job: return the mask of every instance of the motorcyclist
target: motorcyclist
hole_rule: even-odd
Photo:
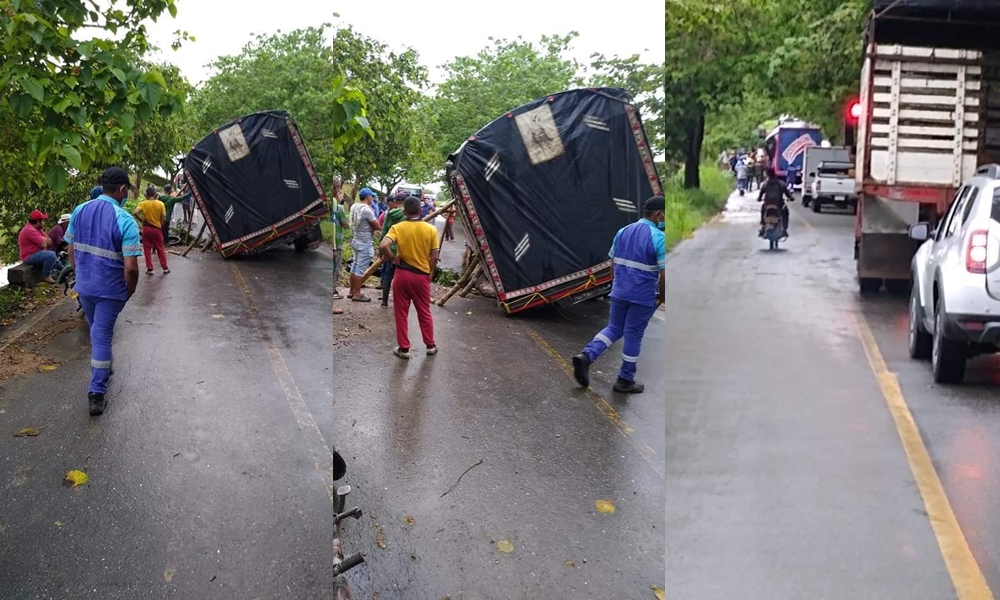
[[[761,227],[759,234],[762,238],[764,233],[764,222],[765,210],[768,205],[776,205],[780,209],[785,232],[783,238],[788,238],[789,212],[785,201],[785,197],[790,202],[794,201],[793,197],[789,192],[784,182],[779,179],[773,168],[767,171],[767,179],[761,187],[758,202],[762,202],[760,223]]]

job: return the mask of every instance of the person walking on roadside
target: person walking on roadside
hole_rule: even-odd
[[[42,273],[41,281],[51,284],[57,283],[52,275],[58,260],[56,254],[51,248],[54,244],[44,230],[43,223],[49,216],[36,209],[29,216],[27,222],[20,231],[17,238],[19,251],[19,258],[24,265],[40,266]]]
[[[644,390],[644,385],[634,380],[644,332],[657,307],[663,303],[665,288],[664,274],[665,264],[665,201],[663,196],[653,196],[644,202],[644,218],[619,230],[615,236],[609,254],[613,263],[613,280],[610,298],[610,315],[608,325],[577,355],[572,358],[575,379],[584,388],[589,387],[589,367],[598,357],[619,339],[624,337],[621,366],[613,389],[619,393],[638,394]]]
[[[147,275],[152,275],[154,271],[151,253],[155,251],[164,274],[171,273],[168,267],[163,232],[163,223],[167,216],[166,210],[163,202],[158,198],[156,188],[148,187],[145,191],[145,199],[139,203],[133,214],[142,221],[141,237]]]
[[[348,297],[355,302],[370,302],[371,298],[362,294],[361,290],[363,282],[362,277],[370,265],[374,257],[373,238],[373,232],[378,231],[378,221],[370,206],[374,195],[370,188],[362,188],[359,193],[360,201],[351,206],[350,215],[350,224],[353,230],[353,236],[351,244],[353,255],[350,280],[351,288]]]
[[[395,225],[406,220],[406,217],[402,206],[405,202],[405,198],[400,195],[389,197],[389,208],[379,219],[381,226],[381,236],[384,239],[390,229]],[[387,308],[391,286],[396,267],[391,261],[384,261],[382,265],[381,280],[381,308]],[[395,253],[397,249],[394,243],[391,249]]]
[[[391,227],[380,243],[380,250],[384,259],[397,267],[394,275],[393,290],[394,316],[398,346],[392,351],[398,358],[410,359],[410,346],[408,332],[408,321],[409,307],[412,302],[417,313],[419,325],[428,357],[437,354],[438,349],[434,339],[433,322],[431,311],[431,277],[437,267],[440,246],[436,227],[421,220],[421,204],[419,198],[410,196],[404,202],[404,212],[406,220]],[[393,243],[397,246],[398,253],[392,250]]]
[[[456,216],[456,208],[453,204],[448,210],[445,215],[446,219],[443,233],[444,240],[449,241],[455,241],[455,237],[453,229]]]
[[[102,414],[107,407],[106,394],[112,367],[112,343],[116,319],[136,290],[139,274],[138,258],[142,253],[139,229],[134,218],[122,207],[132,187],[127,172],[118,167],[108,167],[100,178],[103,192],[99,196],[76,207],[72,214],[65,238],[69,245],[69,259],[75,270],[76,281],[74,286],[88,323],[92,348],[91,377],[88,389],[89,413],[94,416]]]

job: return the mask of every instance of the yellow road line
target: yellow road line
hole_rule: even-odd
[[[798,219],[803,225],[807,231],[811,234],[816,234],[817,232],[816,228],[809,222],[807,218],[803,215],[798,214],[798,211],[796,211],[796,215]]]
[[[928,517],[959,600],[993,600],[993,595],[958,523],[916,424],[901,391],[896,375],[889,371],[867,322],[861,315],[857,320],[858,331],[872,370],[892,415],[908,461],[924,503]]]
[[[641,444],[631,435],[635,430],[620,417],[619,413],[599,394],[594,391],[592,387],[588,387],[585,391],[586,396],[592,403],[633,445],[641,456],[660,477],[665,479],[665,462],[657,457],[655,451],[647,445]],[[542,350],[554,360],[575,384],[572,366],[551,345],[532,329],[528,329],[528,334]]]
[[[280,351],[259,316],[259,310],[236,263],[229,262],[231,268],[249,309],[252,322],[267,345],[267,351],[274,371],[282,387],[291,410],[304,437],[315,467],[321,474],[324,487],[333,501],[332,451],[316,422],[307,404],[303,398]]]

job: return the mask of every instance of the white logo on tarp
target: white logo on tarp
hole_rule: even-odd
[[[203,173],[207,173],[207,172],[211,166],[212,162],[210,157],[206,157],[203,161],[203,163],[202,167]]]
[[[300,187],[298,182],[294,180],[290,180],[286,179],[284,181],[287,187],[291,189],[299,189]]]
[[[231,219],[234,216],[235,212],[233,206],[231,205],[225,214],[224,219],[227,224]]]
[[[488,182],[492,176],[496,173],[499,168],[500,164],[499,153],[495,153],[487,164],[485,171],[485,178]]]
[[[591,128],[600,130],[605,131],[610,131],[610,129],[605,121],[595,116],[591,115],[587,115],[583,120],[586,125]]]
[[[537,165],[545,162],[564,154],[565,150],[549,104],[543,104],[537,108],[519,115],[515,119],[532,164]]]
[[[249,155],[250,151],[239,124],[236,124],[228,128],[219,132],[220,139],[231,161],[235,162]]]
[[[635,204],[631,201],[626,199],[616,198],[613,197],[612,199],[618,209],[625,212],[635,212],[636,208]]]
[[[809,134],[803,134],[789,145],[782,153],[782,157],[789,163],[793,162],[797,156],[805,151],[808,147],[815,146],[815,142]]]
[[[524,255],[530,247],[530,241],[527,232],[518,244],[515,249],[515,261],[519,261]]]
[[[273,130],[267,129],[262,129],[262,136],[268,138],[277,139],[277,135]]]

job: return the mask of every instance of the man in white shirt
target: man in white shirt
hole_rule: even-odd
[[[355,302],[371,302],[370,297],[361,294],[362,277],[374,259],[373,232],[381,230],[371,205],[374,194],[369,188],[363,188],[359,193],[359,201],[352,206],[350,212],[350,220],[353,231],[353,236],[351,244],[353,255],[350,277],[350,291],[347,297]]]

